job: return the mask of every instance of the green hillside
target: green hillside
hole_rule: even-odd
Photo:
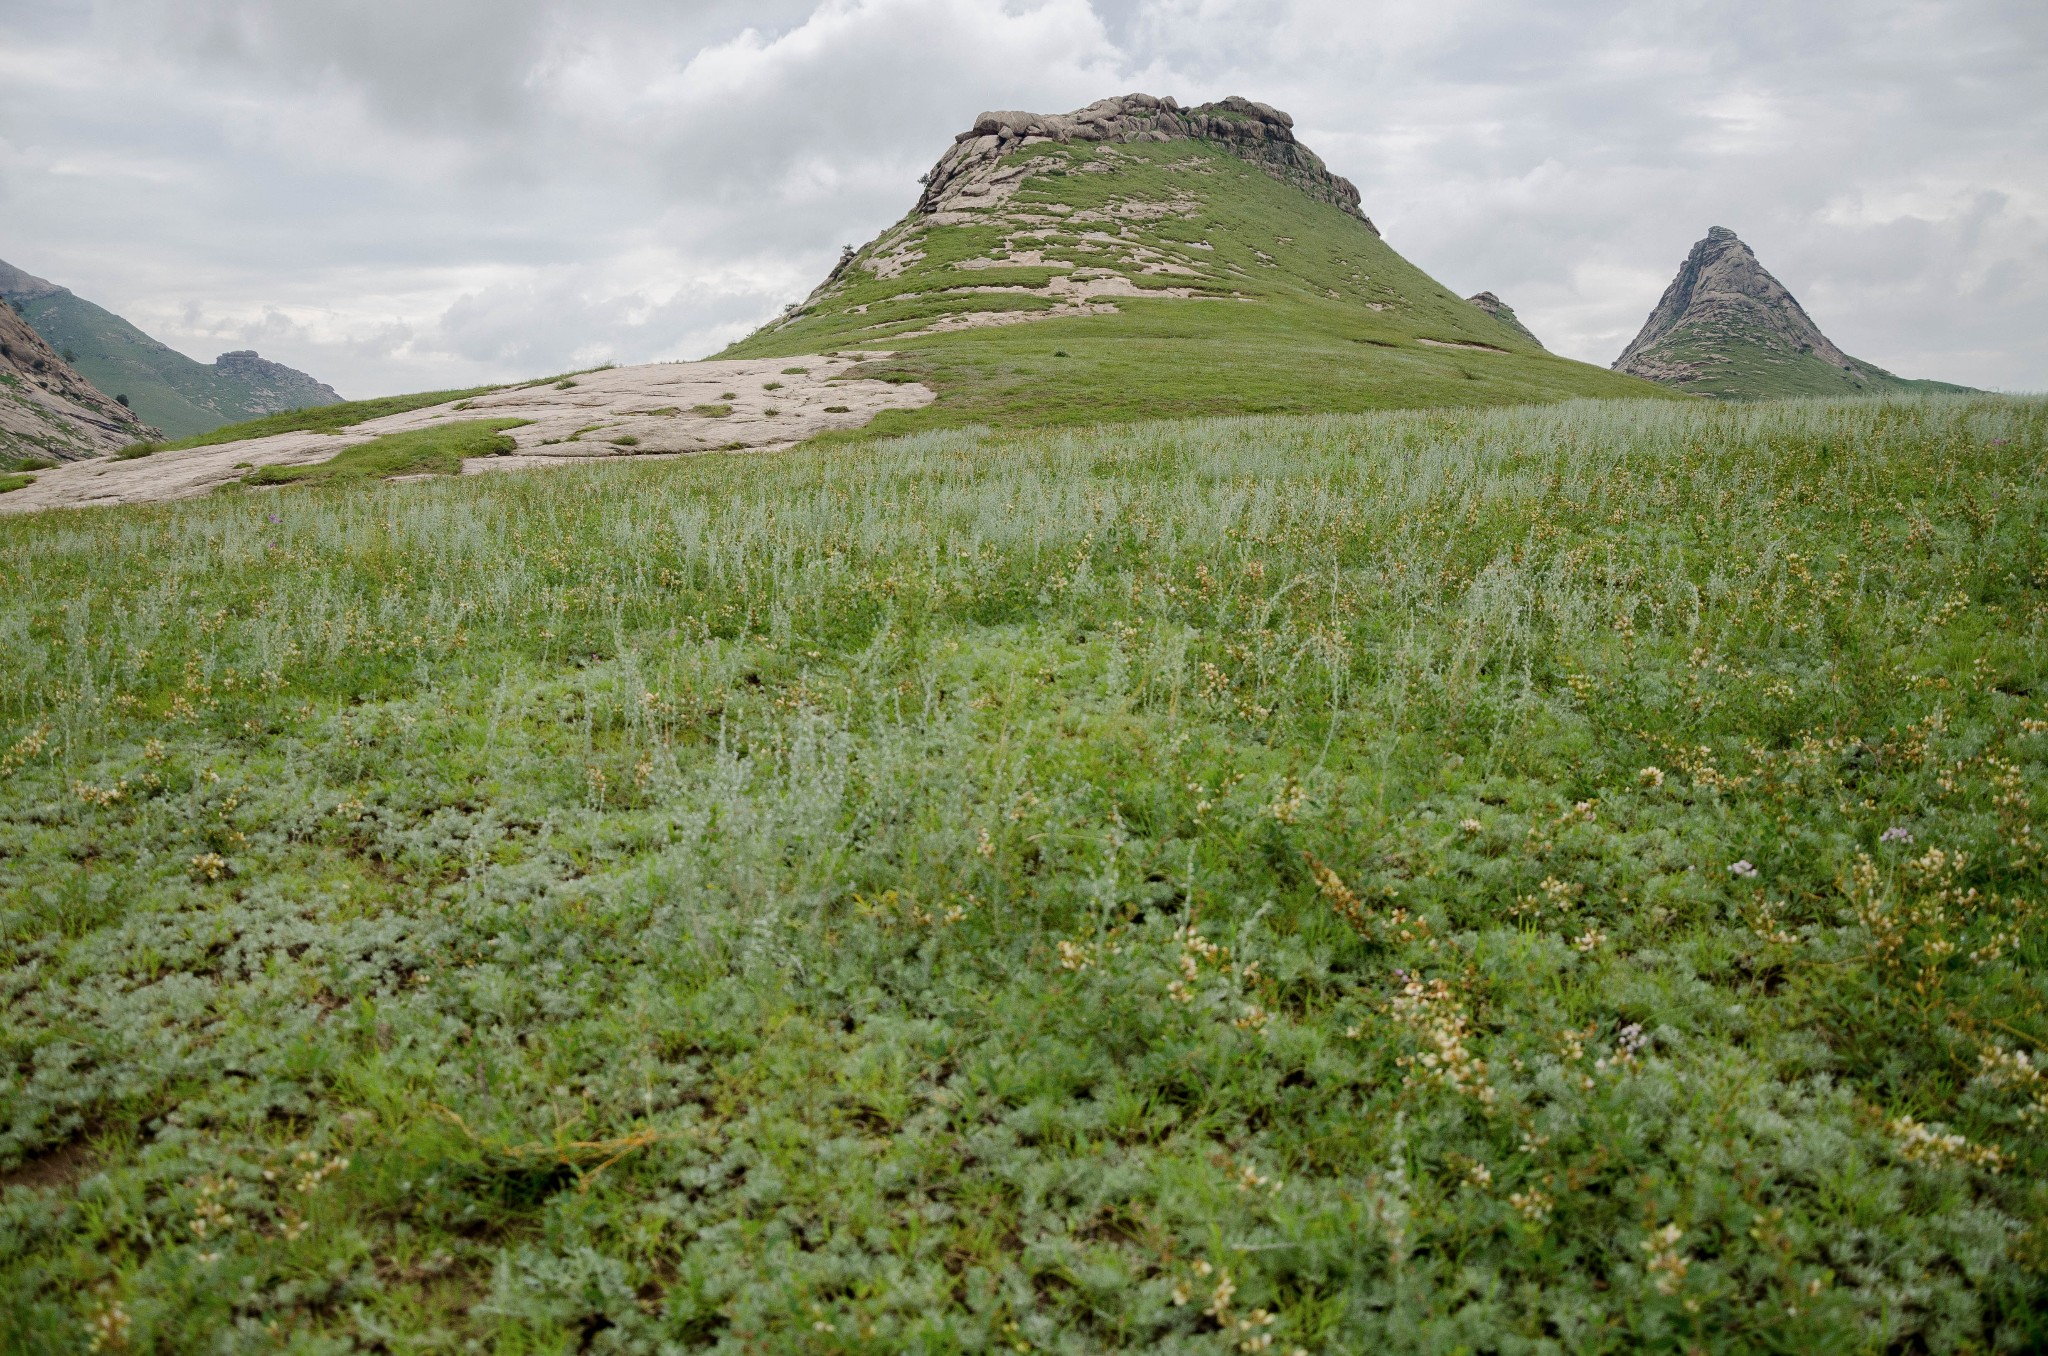
[[[78,371],[109,396],[123,396],[140,418],[175,439],[203,433],[228,424],[284,410],[334,403],[341,397],[306,375],[249,354],[231,354],[212,364],[198,362],[148,335],[123,318],[62,288],[10,298],[19,313],[52,347],[64,353]]]
[[[967,424],[1027,425],[1252,412],[1334,412],[1422,406],[1500,405],[1581,396],[1655,396],[1650,384],[1546,353],[1523,332],[1484,314],[1407,262],[1359,217],[1281,181],[1219,143],[1179,139],[1120,145],[1042,143],[1020,147],[995,164],[992,178],[1014,177],[1015,192],[992,205],[910,215],[846,262],[803,307],[719,355],[737,357],[887,348],[901,355],[875,369],[930,383],[941,398],[923,411],[884,415],[878,433]]]
[[[2048,908],[2048,401],[1943,396],[1885,402],[1571,402],[1533,408],[1175,421],[1091,430],[942,430],[877,444],[207,499],[0,519],[0,1350],[13,1352],[980,1353],[1992,1353],[2048,1350]]]
[[[1776,333],[1757,327],[1744,329],[1711,322],[1677,327],[1659,342],[1658,357],[1687,371],[1687,377],[1673,384],[1690,393],[1725,399],[1772,399],[1871,395],[1966,394],[1971,388],[1937,381],[1902,378],[1871,363],[1851,359],[1851,366],[1840,366],[1783,341]]]

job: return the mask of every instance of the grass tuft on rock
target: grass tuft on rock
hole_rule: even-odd
[[[531,423],[520,418],[457,421],[391,434],[352,446],[325,462],[303,466],[265,466],[244,477],[244,483],[255,486],[315,483],[334,483],[408,475],[459,475],[464,459],[508,454],[516,450],[516,444],[504,431]]]
[[[490,386],[465,389],[414,393],[288,411],[224,427],[184,439],[150,446],[152,451],[196,448],[295,432],[337,432],[372,419],[398,414],[489,393],[502,388]]]

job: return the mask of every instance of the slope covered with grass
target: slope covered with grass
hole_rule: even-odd
[[[1727,325],[1685,326],[1666,337],[1658,346],[1657,357],[1688,374],[1676,385],[1689,393],[1725,399],[1746,400],[1887,395],[1966,393],[1969,388],[1936,381],[1903,378],[1861,360],[1846,369],[1767,337],[1732,331]]]
[[[745,357],[885,348],[900,356],[874,370],[930,383],[940,398],[924,410],[884,415],[876,432],[963,425],[1071,424],[1171,416],[1506,404],[1586,396],[1657,396],[1653,384],[1551,355],[1520,331],[1467,304],[1401,257],[1358,217],[1289,186],[1216,143],[1185,139],[1124,145],[1038,143],[1013,152],[989,171],[1006,185],[993,203],[908,216],[845,263],[800,309],[720,355]]]
[[[935,433],[874,447],[263,496],[0,521],[0,1002],[0,1347],[13,1351],[274,1349],[570,1351],[1981,1351],[2046,1343],[2042,804],[2048,795],[2048,405],[1946,398],[1892,405],[1583,403],[1532,410],[1155,423],[1104,435]]]

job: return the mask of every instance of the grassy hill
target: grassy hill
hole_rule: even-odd
[[[60,287],[9,298],[21,316],[95,386],[111,395],[122,396],[142,420],[176,439],[210,431],[227,424],[285,410],[333,403],[341,397],[306,375],[248,354],[230,354],[211,364],[199,362],[149,336],[126,320]]]
[[[392,485],[373,495],[315,488],[0,521],[0,1107],[0,1349],[23,1352],[227,1350],[770,1351],[2023,1351],[2047,1346],[2043,799],[2048,795],[2048,403],[1948,397],[1883,403],[1582,402],[1516,409],[1196,420],[1090,431],[938,431],[877,445]]]
[[[1520,330],[1483,313],[1407,262],[1359,217],[1278,179],[1219,143],[1178,139],[1120,145],[1043,143],[1021,146],[986,171],[1004,192],[992,202],[909,216],[850,258],[800,309],[719,355],[743,357],[886,348],[900,356],[874,369],[930,383],[941,397],[922,411],[885,415],[878,432],[985,423],[1008,426],[1259,412],[1313,413],[1425,406],[1501,405],[1584,396],[1656,396],[1651,384],[1549,354]]]

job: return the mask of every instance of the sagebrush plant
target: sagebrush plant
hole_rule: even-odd
[[[2048,403],[2010,398],[1738,407],[1585,403],[1503,412],[1248,419],[999,436],[970,429],[855,447],[227,498],[0,521],[0,895],[5,953],[0,1345],[9,1350],[1181,1351],[2026,1350],[2048,1344],[2042,1006]]]

